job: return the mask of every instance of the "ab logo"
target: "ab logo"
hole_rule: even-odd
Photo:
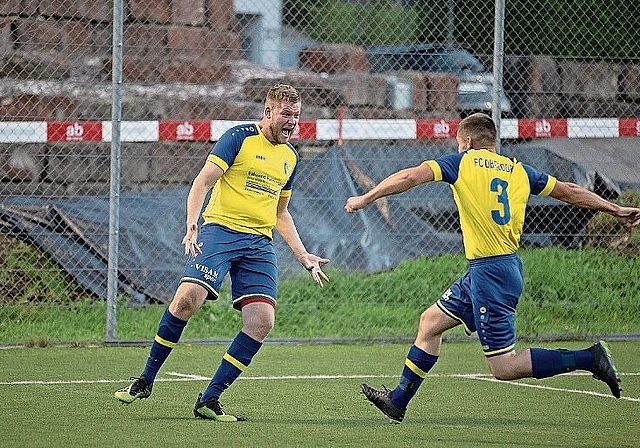
[[[82,140],[84,134],[84,130],[83,126],[76,122],[74,124],[67,126],[66,131],[66,139],[69,140]]]
[[[545,120],[540,120],[542,121],[537,121],[535,124],[535,130],[536,136],[551,136],[552,127],[550,123],[549,122]]]
[[[440,120],[440,121],[434,124],[434,128],[433,128],[435,136],[438,137],[446,137],[450,135],[450,125],[446,122],[444,120]]]
[[[176,130],[176,138],[179,140],[188,140],[193,139],[194,135],[194,126],[186,120],[184,123],[177,125]]]

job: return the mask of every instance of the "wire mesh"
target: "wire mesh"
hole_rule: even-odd
[[[303,97],[302,122],[295,142],[304,165],[337,166],[334,182],[348,181],[343,191],[335,189],[327,197],[317,173],[309,168],[296,184],[309,185],[299,199],[316,205],[315,223],[331,220],[346,197],[382,179],[393,167],[408,166],[433,150],[453,151],[457,120],[473,112],[501,110],[503,138],[515,156],[540,160],[553,172],[611,197],[639,187],[640,154],[635,143],[640,135],[640,8],[637,1],[597,2],[586,0],[515,0],[506,2],[503,97],[492,98],[494,2],[393,0],[125,0],[124,5],[121,190],[123,200],[119,276],[119,313],[149,303],[167,303],[180,276],[183,203],[189,186],[221,132],[236,122],[257,122],[262,115],[264,95],[271,85],[283,81],[298,87]],[[0,203],[3,256],[0,313],[0,343],[19,343],[31,336],[61,342],[101,338],[105,317],[111,117],[113,0],[7,0],[0,5]],[[382,204],[371,226],[391,228],[407,221],[401,232],[410,235],[435,229],[442,252],[461,253],[458,220],[441,199],[424,204],[419,195]],[[591,218],[541,203],[523,241],[528,245],[549,244],[579,247],[588,239],[589,227],[571,225]],[[93,328],[74,332],[61,322],[82,307]],[[381,251],[368,267],[370,272],[392,268],[399,261]],[[380,334],[411,336],[413,328],[400,335],[382,322],[363,322],[361,327],[376,326]],[[324,251],[313,232],[301,231],[306,243],[320,254]],[[340,268],[366,271],[354,253]],[[368,244],[360,228],[348,236]],[[413,257],[429,252],[414,241]],[[149,338],[149,334],[121,332],[128,338]],[[637,255],[638,245],[631,240],[629,252]],[[393,291],[379,291],[382,297],[394,296]],[[321,242],[338,247],[340,243],[330,239]],[[347,287],[336,295],[351,295]],[[288,260],[285,246],[279,257]],[[149,250],[161,240],[160,250]]]

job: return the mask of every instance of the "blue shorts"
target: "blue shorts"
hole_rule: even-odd
[[[277,299],[277,262],[271,239],[265,236],[238,232],[223,226],[214,224],[207,224],[200,228],[198,236],[198,244],[203,252],[195,257],[189,256],[180,283],[185,282],[198,284],[204,287],[208,292],[207,300],[217,300],[224,277],[229,273],[231,281],[233,307],[238,310],[249,303],[256,302],[266,302],[275,307]]]
[[[504,354],[515,349],[515,317],[516,307],[523,289],[523,281],[522,262],[516,254],[511,254],[478,259],[469,261],[469,270],[452,285],[441,297],[436,304],[444,313],[463,324],[468,335],[476,331],[486,357]]]

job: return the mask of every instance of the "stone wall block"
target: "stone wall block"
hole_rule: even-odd
[[[172,18],[172,11],[171,0],[128,0],[128,9],[130,18],[148,22],[153,22],[163,24],[169,24]]]
[[[13,36],[12,32],[12,28],[17,18],[15,17],[0,17],[0,57],[9,55],[16,50],[16,43]]]
[[[43,157],[44,145],[38,144],[19,144],[15,145],[4,145],[0,146],[0,181],[20,184],[27,183],[34,183],[40,180],[43,170]]]
[[[369,106],[376,107],[384,107],[387,103],[387,81],[385,76],[373,74],[366,74],[354,72],[350,72],[331,77],[328,81],[328,84],[339,93],[342,100],[342,105],[349,107]]]
[[[20,14],[24,15],[33,14],[37,11],[38,6],[38,2],[34,1],[12,0],[2,0],[0,3],[0,15],[16,15]]]
[[[47,155],[47,168],[45,181],[66,185],[81,182],[108,182],[110,175],[110,145],[103,143],[88,144],[85,142],[69,143],[56,145],[52,145]]]
[[[636,64],[631,64],[624,67],[621,71],[618,85],[619,93],[627,100],[636,101],[640,100],[640,65]]]
[[[75,103],[73,99],[62,95],[45,95],[23,94],[17,94],[12,96],[8,96],[0,98],[0,116],[5,117],[10,117],[16,120],[32,121],[65,120],[75,115]]]
[[[159,142],[152,144],[150,151],[151,160],[150,169],[150,182],[176,183],[186,185],[193,180],[204,164],[207,156],[211,149],[211,144],[206,142],[189,143],[175,142]]]
[[[211,29],[218,30],[230,30],[234,29],[236,21],[234,10],[233,0],[205,0],[205,7],[208,12],[208,25]]]
[[[568,60],[564,60],[559,62],[560,73],[562,78],[562,93],[570,97],[578,95],[584,98],[593,99],[615,99],[618,94],[618,80],[620,71],[617,65],[613,64],[601,63],[584,62]]]
[[[307,48],[300,51],[299,56],[299,61],[301,67],[317,73],[326,73],[330,74],[343,73],[351,71],[369,71],[369,63],[365,52],[362,47],[350,44],[324,44],[320,46]]]
[[[48,0],[39,2],[27,1],[23,3],[30,4],[39,3],[38,11],[41,15],[59,18],[71,18],[82,19],[86,21],[92,20],[95,21],[110,21],[113,15],[112,2],[101,0]]]
[[[146,24],[134,23],[132,24],[125,24],[123,31],[123,37],[124,45],[123,52],[125,56],[138,56],[151,55],[155,57],[163,56],[167,54],[167,50],[168,32],[166,27],[152,24]]]
[[[559,71],[558,63],[551,57],[536,56],[531,58],[530,65],[526,68],[526,72],[529,73],[529,82],[524,86],[524,90],[533,93],[558,93],[562,87],[562,78]]]
[[[172,0],[172,18],[171,22],[174,24],[183,25],[202,26],[205,22],[205,0]]]
[[[425,74],[428,81],[428,87],[430,110],[441,111],[450,111],[458,109],[458,80],[456,76],[448,73],[432,73],[430,72]]]

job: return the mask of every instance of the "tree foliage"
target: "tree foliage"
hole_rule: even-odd
[[[431,0],[417,0],[402,2],[394,0],[347,1],[343,0],[284,0],[284,21],[319,41],[349,43],[361,45],[409,42],[446,42],[450,40],[450,30],[452,25],[454,40],[478,53],[489,54],[493,53],[495,3],[479,0],[456,0],[435,2]],[[638,59],[640,54],[640,3],[636,0],[619,0],[615,2],[604,2],[600,0],[510,0],[505,2],[505,53],[519,55],[548,55],[562,57],[597,59]]]

